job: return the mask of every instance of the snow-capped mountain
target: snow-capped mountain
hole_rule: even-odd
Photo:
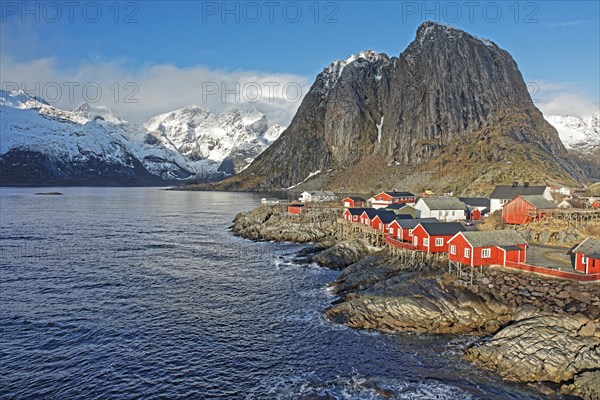
[[[560,138],[567,149],[577,149],[583,151],[593,151],[600,147],[600,110],[589,116],[584,118],[569,115],[563,116],[553,115],[545,116],[545,119],[557,129]]]
[[[32,97],[23,92],[0,91],[0,184],[88,184],[92,185],[153,184],[181,180],[208,180],[220,178],[245,167],[277,137],[284,128],[275,125],[269,128],[265,116],[256,111],[248,109],[231,111],[218,117],[199,107],[188,107],[184,117],[178,114],[180,110],[153,118],[145,125],[154,130],[150,133],[145,126],[130,123],[114,115],[109,108],[83,104],[74,111],[65,111],[52,107],[41,99]],[[206,121],[194,126],[193,134],[185,135],[186,126],[194,121]],[[207,121],[218,121],[212,125]]]
[[[555,127],[561,140],[579,166],[581,167],[589,178],[593,180],[600,180],[600,110],[589,116],[582,118],[574,116],[561,116],[553,115],[545,116],[546,120]]]
[[[146,130],[165,146],[171,146],[191,160],[207,160],[219,166],[218,169],[229,174],[238,172],[244,168],[259,154],[278,138],[284,128],[278,125],[269,126],[265,115],[253,109],[245,108],[232,110],[216,115],[204,108],[193,105],[186,108],[163,114],[150,119],[145,125]]]

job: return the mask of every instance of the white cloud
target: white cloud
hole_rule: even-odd
[[[4,55],[0,61],[3,89],[22,87],[29,93],[44,97],[54,106],[64,109],[74,109],[85,101],[98,105],[108,105],[115,114],[133,122],[143,122],[155,115],[191,105],[199,105],[217,113],[236,107],[253,107],[266,114],[270,122],[287,126],[294,115],[303,97],[309,89],[312,78],[290,74],[275,74],[256,71],[232,71],[212,69],[201,65],[185,68],[181,68],[170,64],[148,65],[133,70],[127,67],[124,60],[93,63],[83,63],[70,68],[60,68],[55,58],[42,58],[26,62],[18,62]]]
[[[528,83],[528,87],[532,98],[538,108],[546,115],[571,115],[581,117],[586,117],[598,110],[600,106],[599,103],[600,99],[596,98],[592,98],[582,90],[575,84],[571,83],[537,81]]]

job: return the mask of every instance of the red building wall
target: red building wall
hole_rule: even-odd
[[[588,258],[588,264],[587,269],[588,267],[587,274],[593,274],[600,273],[600,259]],[[583,263],[583,259],[584,255],[580,253],[575,253],[576,257],[575,262],[575,269],[581,272],[586,272],[586,267]]]
[[[432,253],[446,252],[448,248],[447,246],[448,240],[452,238],[452,236],[429,236],[425,229],[419,224],[413,231],[413,237],[412,242],[417,248],[419,250]],[[437,247],[435,243],[437,238],[439,238],[443,239],[443,244]],[[429,244],[427,247],[424,243],[424,239],[429,239]],[[415,243],[415,238],[418,240]]]
[[[502,217],[504,222],[510,224],[523,224],[527,223],[530,219],[529,212],[535,210],[533,206],[525,201],[519,197],[518,197],[506,204],[502,209]]]
[[[288,213],[292,214],[297,215],[301,213],[303,209],[303,207],[295,206],[288,206]]]

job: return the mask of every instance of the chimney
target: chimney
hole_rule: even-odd
[[[529,182],[524,182],[524,187],[529,187]]]
[[[513,181],[512,187],[518,187],[519,184],[518,181]]]

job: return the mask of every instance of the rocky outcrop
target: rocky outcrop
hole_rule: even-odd
[[[414,263],[414,270],[408,265],[384,266],[384,263],[374,266],[370,263],[361,263],[353,265],[343,272],[336,282],[334,292],[343,296],[345,300],[326,311],[327,319],[353,328],[372,329],[387,332],[406,331],[436,333],[460,333],[483,334],[496,332],[505,323],[511,319],[513,310],[500,303],[484,299],[480,296],[464,288],[446,285],[440,276],[427,274],[428,267],[419,262]]]
[[[600,399],[600,370],[594,370],[596,371],[585,372],[575,375],[572,383],[563,385],[561,388],[561,393],[583,398],[585,400],[595,400]]]
[[[314,261],[323,266],[334,269],[342,269],[362,259],[368,255],[377,253],[382,251],[382,248],[373,247],[367,239],[355,239],[343,241],[331,247],[316,254],[313,258]]]
[[[600,333],[594,321],[582,316],[576,317],[567,316],[547,315],[534,308],[530,308],[516,314],[511,324],[493,336],[490,340],[474,346],[467,351],[466,358],[486,368],[494,371],[507,380],[522,382],[550,382],[557,383],[570,382],[579,374],[576,385],[567,384],[567,390],[585,392],[587,386],[597,381],[597,373],[600,369]],[[587,372],[594,372],[590,375],[582,375]]]
[[[263,206],[247,212],[241,212],[236,215],[231,230],[235,235],[254,240],[292,241],[298,243],[321,242],[328,242],[329,246],[333,245],[340,241],[339,230],[337,224],[337,217],[339,212],[332,213],[325,210],[317,210],[296,215],[288,214],[284,206]]]
[[[423,188],[451,188],[457,190],[486,190],[494,183],[521,180],[532,182],[559,181],[569,182],[583,178],[582,172],[569,157],[555,130],[534,106],[517,65],[510,54],[493,43],[441,24],[426,21],[417,30],[416,38],[398,58],[367,50],[344,61],[336,61],[319,74],[290,125],[277,141],[240,174],[222,183],[217,187],[235,190],[262,190],[287,188],[302,182],[301,187],[317,186],[357,191],[400,186],[415,190]]]

